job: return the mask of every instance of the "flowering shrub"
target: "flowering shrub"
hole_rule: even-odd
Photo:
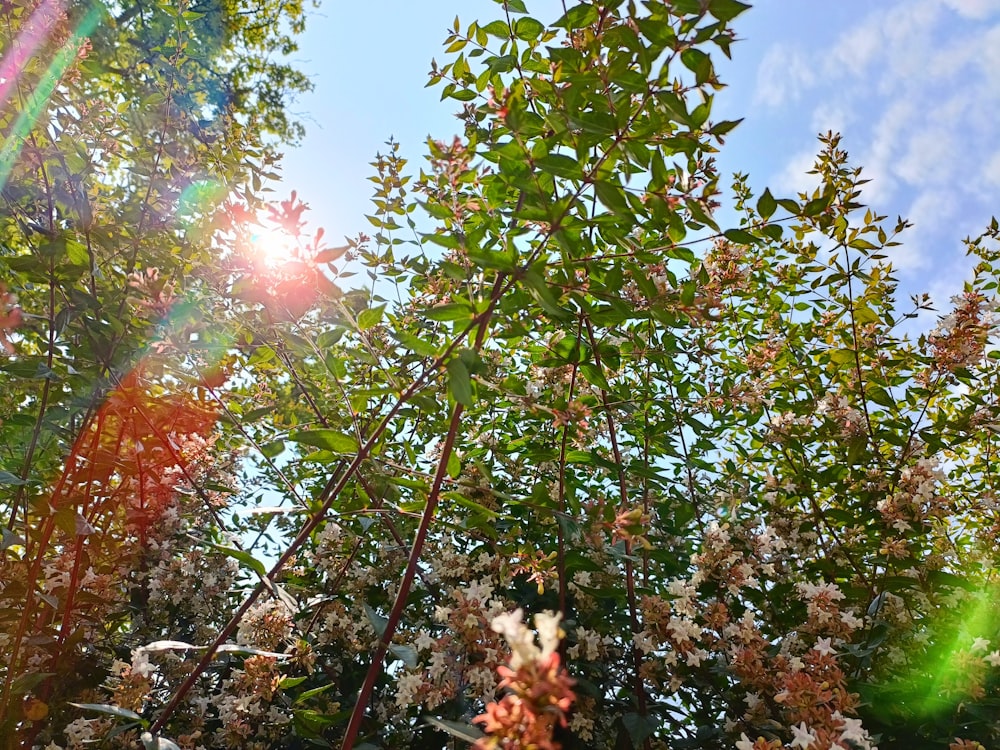
[[[92,160],[81,166],[39,125],[10,169],[11,204],[0,215],[11,249],[2,256],[5,371],[18,380],[1,398],[4,440],[0,601],[0,735],[11,747],[84,748],[358,747],[864,749],[896,747],[976,748],[996,745],[1000,656],[995,438],[1000,419],[996,346],[997,222],[967,246],[978,262],[965,290],[929,334],[906,336],[906,323],[929,304],[899,312],[891,256],[903,230],[861,204],[863,180],[832,133],[822,137],[814,190],[792,197],[754,196],[740,175],[732,185],[739,226],[723,230],[713,217],[721,197],[712,156],[736,123],[711,120],[715,49],[729,55],[741,2],[578,3],[548,27],[508,0],[499,21],[454,28],[430,80],[461,106],[462,136],[428,143],[428,163],[411,176],[394,142],[375,160],[374,233],[332,248],[307,230],[297,196],[262,209],[258,188],[272,157],[240,123],[255,113],[283,133],[280,117],[250,107],[205,133],[153,95],[165,86],[189,115],[203,110],[154,70],[142,81],[159,118],[161,152],[149,153],[123,137],[118,105],[132,93],[110,88],[80,39],[72,68],[49,105]],[[157,5],[157,34],[208,44],[209,21]],[[253,237],[266,222],[285,228],[288,258],[263,260]],[[163,42],[172,69],[205,82],[204,59]],[[4,5],[9,36],[34,6]],[[373,288],[352,290],[344,280],[363,266]],[[199,192],[205,173],[233,190]],[[185,188],[154,175],[184,174]]]

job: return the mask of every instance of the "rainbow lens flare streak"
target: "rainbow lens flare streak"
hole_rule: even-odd
[[[75,31],[57,53],[43,75],[37,87],[32,93],[25,109],[18,117],[0,151],[0,190],[5,187],[28,134],[42,112],[64,73],[76,56],[80,45],[98,26],[103,10],[95,5],[81,20]],[[32,51],[41,43],[43,36],[48,36],[41,31],[31,36],[37,36]],[[11,58],[11,65],[25,64],[27,57],[22,60]]]
[[[27,31],[20,34],[4,59],[0,63],[0,109],[4,106],[14,91],[17,77],[24,68],[25,64],[46,39],[62,8],[62,0],[45,0],[35,11],[25,25]]]

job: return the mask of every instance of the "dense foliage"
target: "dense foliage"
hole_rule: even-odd
[[[307,83],[265,55],[301,23],[300,4],[142,4],[115,11],[46,1],[3,4],[3,84],[2,330],[0,636],[0,735],[11,747],[116,747],[573,748],[976,748],[998,739],[1000,624],[995,576],[1000,539],[993,441],[1000,423],[995,342],[998,224],[968,244],[976,274],[932,331],[910,339],[903,331],[926,300],[898,309],[891,253],[907,223],[889,224],[861,202],[863,180],[832,133],[821,138],[814,192],[780,199],[735,177],[736,228],[718,227],[719,178],[712,157],[736,123],[711,120],[715,54],[730,55],[737,0],[580,2],[547,27],[516,0],[504,0],[501,20],[455,26],[431,82],[462,107],[463,134],[428,144],[428,163],[411,175],[394,142],[375,161],[374,233],[328,248],[296,196],[261,208],[276,139],[295,136],[281,97]],[[362,269],[372,282],[365,290],[348,278]],[[263,251],[282,235],[286,257]]]

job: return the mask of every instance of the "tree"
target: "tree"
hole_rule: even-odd
[[[54,303],[34,302],[50,332],[10,331],[11,368],[43,380],[40,399],[84,367],[48,375],[69,356],[105,367],[109,385],[75,410],[32,407],[38,421],[7,419],[3,428],[29,445],[51,444],[9,471],[11,520],[4,535],[8,641],[6,726],[35,742],[170,746],[519,747],[864,748],[904,744],[969,749],[995,741],[1000,629],[994,584],[998,526],[992,494],[997,372],[993,350],[998,224],[967,245],[979,260],[974,277],[933,331],[911,341],[900,330],[913,313],[897,309],[891,252],[907,222],[891,225],[861,203],[863,180],[832,133],[821,137],[816,190],[795,197],[752,196],[743,175],[733,182],[740,226],[723,230],[713,218],[720,190],[712,155],[736,123],[711,120],[715,75],[709,50],[730,54],[740,2],[580,3],[546,27],[517,0],[505,0],[502,20],[455,27],[431,81],[462,106],[463,136],[428,143],[428,164],[412,179],[395,143],[375,160],[374,233],[331,248],[306,228],[298,196],[271,205],[263,219],[246,188],[187,219],[219,257],[213,264],[177,239],[177,226],[139,225],[125,284],[101,292],[119,305],[115,370],[83,318],[78,339],[62,341]],[[91,270],[64,281],[59,256],[21,269],[7,288],[56,294],[102,276]],[[261,222],[283,228],[295,250],[286,264],[267,264],[252,251]],[[343,282],[360,264],[374,279],[370,290]],[[171,250],[145,260],[146,230]],[[24,394],[11,394],[7,414],[25,413]],[[109,173],[109,191],[123,183],[124,163]],[[195,136],[195,154],[219,153]]]
[[[266,58],[273,46],[294,43],[281,28],[301,25],[301,4],[261,3],[255,11],[219,4],[135,3],[124,7],[44,1],[3,3],[3,108],[0,119],[4,141],[0,163],[4,347],[3,438],[3,630],[5,658],[0,673],[0,735],[14,746],[16,728],[28,744],[42,726],[23,723],[51,703],[56,721],[66,702],[102,682],[96,666],[113,655],[114,635],[133,616],[127,607],[129,590],[141,598],[146,532],[157,498],[130,497],[144,476],[174,465],[179,449],[166,433],[212,428],[204,404],[158,377],[147,351],[167,312],[178,326],[170,333],[195,337],[207,297],[197,269],[213,264],[212,225],[218,204],[232,191],[252,203],[276,158],[277,138],[294,134],[296,126],[284,113],[284,103],[305,83]],[[240,92],[248,83],[252,75],[259,95]],[[176,365],[192,373],[191,360]]]

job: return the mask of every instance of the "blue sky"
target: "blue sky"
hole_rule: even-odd
[[[798,0],[762,0],[735,22],[739,38],[731,64],[716,56],[721,78],[730,86],[717,96],[713,119],[747,118],[730,137],[718,160],[725,174],[748,171],[757,190],[769,185],[776,194],[791,194],[812,184],[807,174],[817,147],[816,134],[829,129],[844,133],[843,146],[872,181],[862,197],[881,214],[906,216],[915,224],[892,257],[900,273],[903,295],[928,290],[943,310],[970,270],[961,238],[979,233],[1000,209],[1000,0],[841,0],[832,4]],[[311,205],[310,221],[336,238],[366,230],[371,190],[369,163],[388,137],[395,136],[415,173],[420,168],[425,137],[448,138],[460,129],[453,102],[440,102],[438,90],[424,88],[431,58],[445,59],[441,43],[456,14],[464,24],[498,18],[499,7],[489,0],[371,0],[357,4],[329,0],[314,13],[295,60],[313,78],[316,89],[294,107],[307,119],[308,135],[300,148],[286,152],[280,195],[294,188]],[[530,12],[544,22],[556,19],[562,6],[555,0],[526,0]]]

